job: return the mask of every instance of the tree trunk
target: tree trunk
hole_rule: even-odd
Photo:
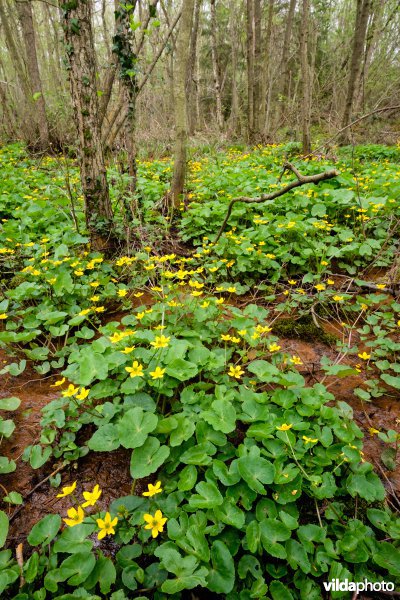
[[[235,137],[238,132],[238,126],[239,104],[237,79],[238,63],[238,48],[239,44],[238,35],[238,20],[239,16],[237,11],[232,11],[230,17],[231,56],[232,73],[231,96],[231,109],[229,121],[229,128],[231,136]]]
[[[39,138],[38,142],[34,144],[34,148],[41,151],[47,150],[49,146],[49,135],[45,101],[43,94],[37,56],[36,45],[32,11],[32,5],[30,0],[26,0],[17,2],[19,18],[21,24],[25,48],[27,64],[27,71],[29,78],[32,99],[35,104],[32,114],[34,118]]]
[[[301,108],[302,126],[302,149],[303,155],[308,155],[311,151],[311,136],[310,132],[311,112],[311,81],[308,51],[309,25],[310,13],[309,0],[303,0],[302,7],[302,21],[300,35],[301,72],[302,84],[302,104]]]
[[[248,140],[253,141],[254,123],[254,7],[253,0],[247,0],[246,6],[247,10],[246,16],[247,18],[247,34],[246,47],[247,69],[247,90],[248,94],[247,103],[247,120]]]
[[[186,85],[191,31],[194,7],[194,0],[186,0],[183,4],[181,20],[177,43],[176,61],[175,108],[175,112],[176,136],[174,166],[171,191],[172,201],[173,207],[179,207],[183,191],[186,172],[187,118]]]
[[[85,209],[86,221],[93,249],[99,251],[110,248],[110,240],[112,235],[113,221],[112,209],[110,201],[103,150],[98,120],[98,99],[96,81],[96,69],[92,25],[92,8],[91,1],[83,0],[78,0],[73,3],[69,2],[61,6],[64,10],[63,25],[69,64],[69,73],[73,110],[79,138],[79,161],[82,189],[85,201]]]
[[[189,136],[194,133],[196,126],[196,114],[194,98],[194,91],[197,84],[194,79],[195,75],[195,70],[197,58],[197,49],[198,33],[200,17],[200,11],[202,3],[202,0],[195,0],[195,5],[192,32],[190,42],[187,88],[188,106],[189,107],[188,118]]]
[[[261,93],[264,100],[260,109],[260,124],[262,133],[264,138],[268,136],[271,107],[272,83],[272,62],[271,58],[272,50],[272,40],[273,20],[275,5],[275,0],[269,0],[269,5],[267,27],[265,38],[265,53]]]
[[[357,0],[357,5],[354,36],[347,93],[342,123],[342,128],[350,123],[352,119],[353,108],[355,93],[358,88],[359,78],[362,65],[362,59],[364,52],[368,22],[371,6],[371,0]],[[351,131],[349,127],[344,133],[341,139],[343,143],[350,143]]]
[[[265,115],[265,95],[263,95],[262,83],[263,75],[262,39],[261,26],[262,19],[261,0],[254,0],[253,7],[254,5],[254,81],[253,104],[253,135],[254,141],[259,140],[263,124],[263,115]]]
[[[296,5],[296,0],[290,0],[289,8],[286,20],[286,24],[281,59],[281,68],[280,70],[282,74],[281,83],[279,90],[278,101],[278,107],[275,127],[279,127],[280,122],[286,106],[289,92],[290,74],[290,65],[289,58],[290,44],[293,26],[293,23]]]
[[[217,45],[218,47],[217,36],[217,29],[215,4],[215,0],[210,0],[211,14],[211,44],[212,64],[215,96],[216,102],[216,116],[218,128],[221,133],[223,131],[224,121],[223,113],[222,109],[221,88]]]

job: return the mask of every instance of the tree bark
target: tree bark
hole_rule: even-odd
[[[248,95],[247,102],[247,120],[248,140],[253,141],[254,123],[254,0],[247,0],[246,5],[246,17],[247,33],[246,48],[247,70],[247,91]]]
[[[310,11],[309,0],[303,0],[302,5],[302,21],[300,35],[301,72],[302,86],[301,84],[302,94],[301,106],[302,128],[302,151],[304,155],[308,155],[311,151],[311,136],[310,132],[311,116],[311,78],[308,51],[309,25]]]
[[[296,5],[296,0],[290,0],[290,3],[286,20],[286,24],[281,58],[281,71],[282,75],[278,98],[276,123],[275,127],[279,127],[280,122],[286,106],[289,92],[290,72],[289,54],[293,25],[293,23]]]
[[[262,19],[261,0],[253,0],[254,14],[254,80],[253,103],[253,139],[258,141],[263,127],[263,115],[265,115],[265,95],[262,88],[263,71],[262,42],[262,35],[261,31]]]
[[[43,94],[42,86],[38,62],[31,0],[27,0],[17,2],[19,18],[21,24],[25,48],[27,66],[27,70],[30,86],[31,98],[35,104],[32,113],[36,125],[39,138],[38,142],[34,144],[34,148],[41,151],[46,151],[49,147],[49,134],[45,101]]]
[[[194,7],[194,0],[186,0],[183,4],[181,20],[177,43],[177,60],[175,72],[176,76],[175,93],[175,124],[176,128],[175,133],[176,137],[175,146],[174,166],[171,190],[172,206],[176,208],[179,207],[184,187],[186,173],[187,117],[186,85],[191,31]]]
[[[267,27],[265,38],[265,53],[261,93],[264,100],[260,108],[260,124],[262,133],[264,138],[268,136],[271,107],[272,85],[272,62],[271,58],[272,50],[272,42],[273,20],[275,5],[275,0],[269,0],[269,5]]]
[[[197,87],[197,82],[194,81],[197,56],[197,49],[198,33],[200,17],[200,11],[202,3],[202,0],[195,0],[195,5],[193,21],[193,25],[190,42],[187,88],[188,105],[189,109],[188,114],[188,125],[189,135],[193,134],[196,128],[196,114],[194,98],[195,84]]]
[[[211,14],[211,45],[212,65],[215,97],[216,103],[216,118],[219,131],[222,132],[224,125],[224,120],[222,108],[221,88],[219,66],[217,45],[218,47],[217,36],[217,26],[216,17],[215,0],[210,0]]]
[[[357,4],[355,26],[348,85],[346,100],[342,122],[342,128],[352,121],[353,108],[355,93],[358,88],[359,78],[362,65],[362,59],[365,45],[368,22],[371,6],[371,0],[357,0]],[[350,129],[347,129],[341,140],[344,144],[350,142]]]
[[[73,3],[68,2],[60,6],[64,9],[63,26],[69,64],[69,75],[74,116],[77,127],[79,142],[79,161],[82,189],[85,201],[85,211],[86,221],[93,249],[98,251],[110,249],[113,224],[113,219],[102,144],[98,120],[98,101],[96,81],[96,70],[94,46],[92,27],[92,6],[91,1],[77,0]]]

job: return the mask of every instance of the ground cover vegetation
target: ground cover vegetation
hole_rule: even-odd
[[[228,148],[225,152],[194,152],[188,164],[187,195],[172,217],[157,210],[156,203],[168,190],[173,165],[169,157],[138,162],[138,209],[136,226],[146,222],[146,240],[135,249],[122,247],[111,256],[90,250],[78,173],[74,161],[63,156],[31,158],[21,143],[0,150],[1,191],[0,261],[2,284],[0,345],[6,351],[1,375],[18,379],[30,367],[38,377],[49,377],[55,398],[42,408],[38,440],[22,449],[18,460],[0,456],[0,472],[12,483],[24,463],[50,474],[47,495],[68,501],[64,511],[49,511],[28,533],[24,559],[7,540],[8,522],[28,501],[20,491],[2,486],[4,510],[0,512],[1,543],[7,545],[0,553],[0,588],[3,596],[20,600],[54,598],[185,598],[189,590],[199,597],[292,599],[323,597],[322,581],[338,579],[399,582],[400,566],[398,500],[390,478],[395,471],[399,440],[395,415],[386,427],[358,427],[351,406],[330,391],[336,381],[356,381],[354,395],[364,404],[399,395],[400,304],[398,300],[398,227],[400,215],[399,147],[372,146],[339,149],[337,159],[299,159],[294,144]],[[79,462],[92,453],[113,454],[122,447],[132,480],[130,493],[109,502],[107,486],[79,482]],[[315,174],[334,166],[340,174],[316,186],[307,184],[271,202],[253,205],[237,202],[219,242],[214,242],[230,200],[238,194],[255,197],[287,185],[295,176],[281,169],[289,155],[303,174]],[[324,342],[328,348],[312,378],[305,357],[288,349],[284,341],[295,336]],[[2,443],[14,437],[13,415],[21,402],[16,396],[0,400]],[[109,166],[110,198],[119,228],[118,207],[130,181]],[[381,473],[364,455],[364,438],[379,440]],[[332,598],[343,598],[343,592],[332,592]]]

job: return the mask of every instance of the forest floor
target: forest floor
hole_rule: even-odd
[[[240,552],[232,530],[247,538],[245,550],[255,556],[264,548],[273,559],[268,570],[273,600],[293,598],[296,585],[285,565],[283,541],[309,523],[323,525],[334,539],[346,573],[361,562],[382,576],[385,563],[393,579],[400,568],[386,559],[386,541],[396,542],[400,534],[391,524],[400,508],[400,361],[399,247],[400,203],[400,149],[375,145],[342,151],[339,158],[300,161],[293,145],[230,149],[221,154],[204,153],[189,162],[188,194],[172,224],[157,210],[158,202],[168,191],[172,162],[167,158],[140,161],[139,168],[140,248],[121,247],[113,260],[89,251],[77,168],[62,156],[34,159],[18,144],[0,150],[0,261],[2,293],[0,300],[1,507],[10,522],[6,547],[34,546],[31,530],[45,515],[65,518],[73,500],[97,484],[103,492],[95,505],[96,513],[117,515],[126,528],[100,541],[90,529],[92,546],[113,559],[131,541],[143,545],[143,563],[118,563],[125,592],[140,587],[168,595],[195,588],[229,596],[232,582],[204,575],[209,551],[180,545],[174,527],[204,526],[207,514],[213,552],[230,548],[225,567]],[[140,525],[144,513],[158,508],[168,519],[168,543],[201,561],[197,577],[182,587],[161,560],[161,575],[154,575],[157,544]],[[213,242],[232,198],[241,195],[257,196],[291,182],[293,173],[281,174],[281,164],[289,157],[303,173],[316,174],[335,166],[340,175],[317,186],[306,185],[274,202],[235,205],[227,226],[218,243]],[[342,527],[359,522],[360,548],[366,522],[379,530],[367,554],[354,558],[355,549],[342,549]],[[282,505],[285,509],[275,547],[253,540],[252,518],[263,523],[259,508],[251,509],[256,498],[274,528]],[[110,165],[111,197],[119,226],[122,199],[126,193],[127,177]],[[309,576],[308,562],[297,556],[311,589],[328,569],[322,562],[333,560],[326,549],[314,562],[316,575]],[[247,570],[241,578],[258,599],[266,596],[266,582]],[[155,504],[144,504],[143,493],[157,478],[168,493]],[[39,572],[26,584],[28,596],[34,591]],[[15,577],[0,579],[0,590],[14,583]],[[45,580],[45,588],[53,594],[60,584]],[[252,467],[235,471],[234,465],[247,460]],[[232,513],[222,514],[222,493]],[[59,492],[76,481],[74,494]],[[59,539],[68,541],[68,528],[63,528]],[[85,585],[94,591],[97,582],[89,578]],[[122,503],[130,516],[122,518]],[[60,592],[71,590],[62,582]]]

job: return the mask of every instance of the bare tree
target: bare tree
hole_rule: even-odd
[[[222,108],[220,73],[217,48],[218,44],[217,39],[217,26],[216,13],[215,0],[210,0],[211,14],[211,44],[212,64],[214,85],[214,89],[216,104],[216,116],[218,128],[222,133],[224,125],[224,120]]]

